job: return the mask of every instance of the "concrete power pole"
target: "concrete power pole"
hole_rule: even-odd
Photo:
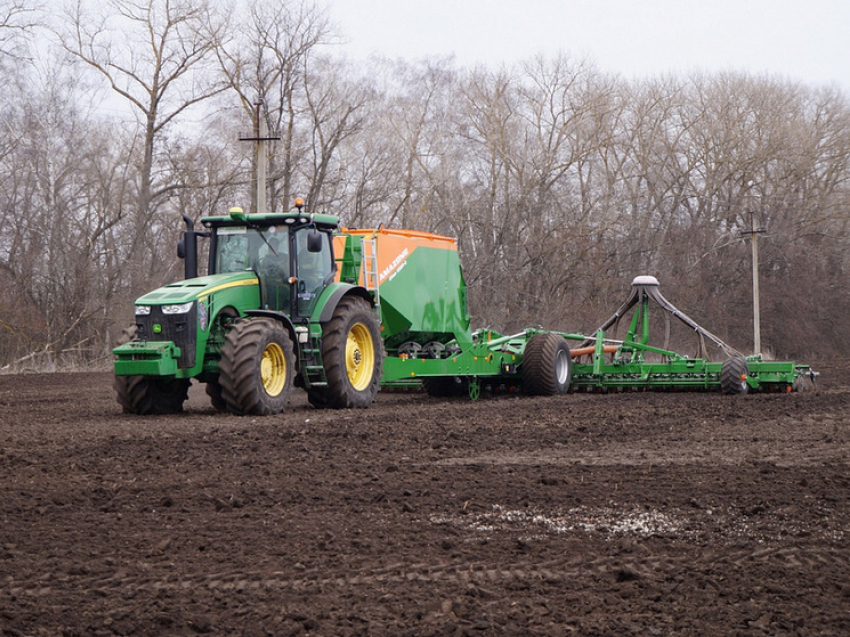
[[[256,213],[261,214],[268,212],[266,200],[267,194],[266,182],[267,170],[267,157],[266,142],[280,139],[280,135],[273,135],[268,132],[262,115],[263,99],[259,98],[255,105],[254,131],[250,134],[239,134],[240,141],[252,141],[256,143],[256,155],[254,165],[254,176],[253,180],[256,185]]]
[[[754,355],[761,355],[760,330],[760,303],[759,278],[758,233],[764,230],[756,230],[755,223],[755,213],[751,211],[751,231],[752,253],[753,289],[753,306],[754,338]]]

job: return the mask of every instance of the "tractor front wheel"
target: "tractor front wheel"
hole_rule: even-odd
[[[223,390],[218,380],[209,380],[206,384],[206,393],[209,398],[213,408],[219,411],[227,411],[227,405],[222,395]]]
[[[378,391],[382,370],[384,352],[380,332],[380,325],[376,314],[365,300],[358,297],[345,297],[340,301],[328,323],[324,326],[323,333],[322,354],[327,382],[327,386],[319,402],[330,408],[366,408],[373,402]],[[311,399],[311,404],[318,404]]]
[[[181,412],[184,404],[188,397],[188,391],[191,381],[187,379],[149,377],[136,375],[130,376],[121,376],[115,375],[113,385],[116,391],[118,401],[124,412],[142,415],[168,414]],[[135,340],[137,329],[135,325],[125,329],[118,340],[117,345],[122,345]]]
[[[572,362],[570,348],[565,339],[555,333],[540,333],[531,337],[526,345],[523,356],[522,365],[523,388],[526,393],[534,395],[553,395],[566,393],[569,389],[571,378],[571,368]]]
[[[119,402],[122,406],[125,413],[132,413],[140,415],[150,415],[178,413],[182,411],[184,403],[188,397],[189,379],[166,379],[133,375],[135,376],[114,376],[114,386]]]
[[[228,410],[239,415],[269,415],[285,411],[290,399],[295,368],[293,343],[287,332],[277,321],[267,318],[249,318],[235,321],[228,333],[221,354],[219,381],[221,388],[221,395]]]

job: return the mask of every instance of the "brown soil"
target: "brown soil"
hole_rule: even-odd
[[[236,417],[212,412],[201,386],[193,386],[185,415],[139,418],[120,413],[108,373],[0,376],[0,634],[7,635],[618,635],[845,635],[850,633],[850,362],[815,365],[821,374],[816,392],[741,396],[654,393],[533,398],[511,395],[437,401],[422,394],[382,394],[371,410],[318,412],[299,395],[286,415],[266,418]]]

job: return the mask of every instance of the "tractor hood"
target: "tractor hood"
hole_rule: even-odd
[[[250,271],[238,272],[206,276],[175,282],[152,291],[138,298],[135,302],[136,306],[169,305],[179,305],[207,297],[212,294],[227,289],[258,285],[257,275]]]

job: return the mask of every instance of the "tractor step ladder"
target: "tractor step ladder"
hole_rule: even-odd
[[[376,237],[363,237],[362,248],[362,265],[363,271],[362,280],[365,288],[374,294],[375,305],[376,309],[380,308],[379,280],[378,275],[377,242]]]

